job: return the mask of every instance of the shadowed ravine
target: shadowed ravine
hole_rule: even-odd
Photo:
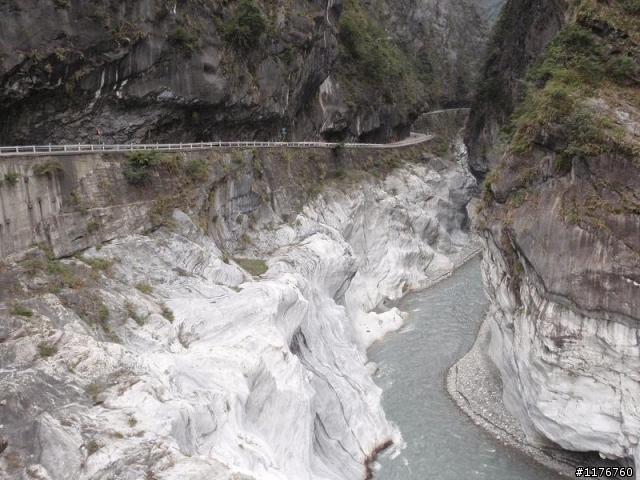
[[[384,391],[382,401],[387,417],[399,427],[406,447],[397,456],[393,447],[378,457],[374,477],[379,480],[466,479],[552,479],[560,477],[530,461],[527,457],[505,447],[483,433],[465,417],[448,396],[444,386],[444,376],[449,366],[462,356],[472,345],[488,304],[483,289],[478,257],[468,262],[449,278],[425,291],[411,294],[404,298],[398,308],[411,314],[404,328],[400,333],[389,335],[369,350],[369,359],[380,366],[375,381]]]

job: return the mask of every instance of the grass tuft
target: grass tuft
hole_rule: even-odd
[[[136,284],[135,288],[139,290],[141,292],[145,294],[152,294],[154,290],[152,286],[149,283],[145,282],[140,282]]]
[[[50,357],[56,354],[58,351],[57,347],[47,342],[41,342],[41,343],[37,345],[38,352],[41,358],[45,358]]]
[[[11,311],[11,314],[15,316],[28,317],[32,317],[34,312],[33,311],[33,310],[25,306],[21,305],[14,305]]]

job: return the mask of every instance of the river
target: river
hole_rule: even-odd
[[[378,480],[477,479],[506,480],[538,480],[563,478],[539,465],[520,453],[503,445],[483,432],[464,415],[447,395],[444,382],[447,369],[469,350],[475,339],[480,325],[488,306],[488,301],[483,291],[479,257],[475,257],[457,270],[451,277],[424,291],[408,294],[398,307],[411,315],[400,332],[388,336],[369,350],[369,359],[378,364],[379,369],[375,381],[384,390],[382,402],[388,419],[400,428],[405,446],[399,451],[394,447],[382,453],[374,464],[374,478]]]

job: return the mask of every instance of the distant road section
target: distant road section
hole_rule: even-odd
[[[397,142],[384,144],[368,143],[340,143],[318,142],[287,142],[225,141],[191,143],[147,144],[123,144],[119,145],[101,144],[48,145],[16,146],[0,146],[0,156],[31,155],[46,155],[50,154],[61,155],[81,152],[88,153],[134,151],[169,151],[200,150],[220,148],[358,148],[374,148],[379,149],[400,148],[426,142],[435,136],[412,132],[406,139]]]

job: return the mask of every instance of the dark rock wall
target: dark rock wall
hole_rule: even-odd
[[[279,139],[285,127],[287,138],[310,139],[315,138],[380,140],[404,136],[416,115],[439,102],[455,102],[468,99],[468,84],[473,73],[466,58],[476,58],[484,40],[484,28],[472,2],[377,2],[361,4],[373,18],[380,19],[394,48],[430,54],[436,73],[412,98],[400,96],[390,101],[374,92],[355,100],[334,72],[339,56],[339,21],[343,6],[342,0],[282,2],[251,0],[264,22],[264,28],[244,43],[229,33],[245,2],[139,0],[90,2],[79,0],[0,0],[0,144],[69,143],[103,140],[109,143],[136,141],[200,141],[222,139]]]
[[[91,141],[97,128],[107,142],[123,141],[274,137],[310,98],[327,76],[338,54],[334,27],[340,12],[340,1],[328,7],[322,2],[294,2],[285,5],[261,4],[266,29],[255,46],[240,49],[224,38],[224,25],[234,19],[234,4],[207,2],[145,0],[122,2],[47,1],[1,2],[0,7],[0,74],[2,118],[0,122],[0,143]]]

